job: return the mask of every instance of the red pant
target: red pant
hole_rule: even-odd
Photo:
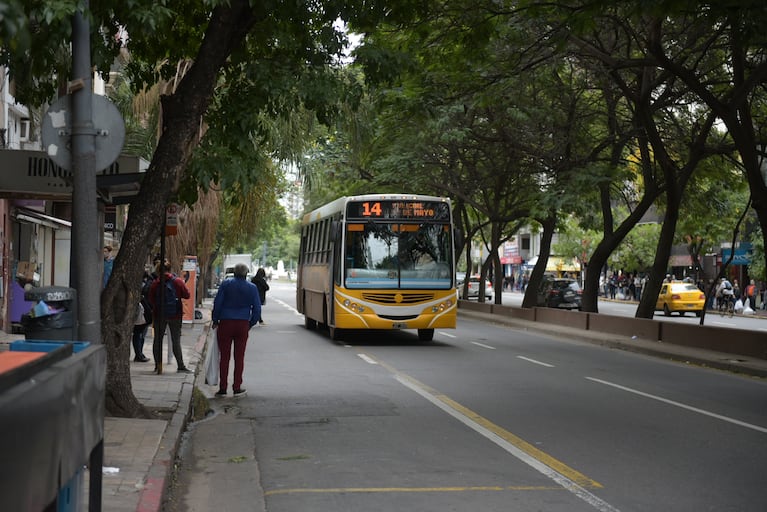
[[[244,365],[244,356],[248,339],[249,325],[248,320],[221,320],[217,328],[217,340],[220,352],[220,365],[219,390],[227,390],[227,382],[232,343],[234,341],[234,367],[233,390],[241,390]]]

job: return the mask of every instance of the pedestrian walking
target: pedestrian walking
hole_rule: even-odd
[[[242,396],[246,390],[242,387],[244,364],[244,357],[248,339],[249,329],[258,323],[261,319],[261,304],[258,287],[247,280],[248,266],[244,264],[237,264],[234,268],[234,277],[223,281],[220,286],[214,300],[212,315],[212,328],[216,330],[216,337],[220,353],[219,370],[219,390],[215,396],[226,396],[228,385],[229,362],[234,345],[234,359],[233,392],[234,396]]]
[[[181,346],[181,332],[183,313],[181,299],[189,299],[191,295],[183,280],[171,272],[171,266],[169,261],[165,260],[162,266],[158,264],[156,270],[157,276],[151,284],[149,294],[154,320],[153,356],[155,361],[155,372],[159,374],[163,373],[162,356],[162,348],[166,326],[170,331],[172,346],[172,351],[176,360],[178,373],[192,373],[184,364]]]
[[[752,310],[756,311],[756,302],[757,288],[755,282],[755,280],[751,279],[749,285],[746,286],[744,293],[745,299],[749,300],[749,305]]]
[[[616,299],[616,290],[618,282],[618,280],[617,276],[614,272],[610,277],[608,281],[608,285],[609,295],[610,299]]]
[[[113,268],[114,264],[114,260],[113,249],[110,245],[103,246],[103,265],[102,284],[102,288],[105,288],[111,275]]]
[[[266,293],[270,288],[266,280],[266,274],[264,268],[259,268],[254,276],[251,281],[258,289],[259,293],[259,297],[262,308],[266,303]],[[259,325],[264,325],[263,316],[259,321]]]

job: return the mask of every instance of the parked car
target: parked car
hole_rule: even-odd
[[[468,279],[468,291],[464,297],[464,283],[462,282],[458,284],[459,296],[463,299],[479,298],[480,282],[480,278],[475,276]],[[490,283],[486,280],[484,281],[485,291],[485,300],[492,300],[493,294],[493,289]]]
[[[696,316],[700,317],[705,306],[705,293],[693,284],[679,281],[679,282],[663,283],[656,302],[655,310],[658,311],[662,310],[666,316],[670,316],[674,312],[678,312],[681,317],[687,312],[694,312]]]
[[[582,290],[579,284],[575,279],[569,278],[562,278],[544,277],[538,290],[537,297],[537,305],[546,307],[566,309],[581,309]]]

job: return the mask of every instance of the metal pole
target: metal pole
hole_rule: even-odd
[[[72,248],[70,268],[71,282],[77,291],[78,305],[78,340],[101,344],[101,322],[100,299],[102,280],[98,271],[103,265],[101,241],[97,200],[95,142],[96,133],[92,120],[92,79],[89,22],[81,11],[74,15],[72,25],[73,77],[70,83],[72,118],[71,151],[73,178],[73,191]],[[89,2],[84,0],[83,9],[88,10]]]

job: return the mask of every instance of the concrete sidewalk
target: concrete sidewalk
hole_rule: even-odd
[[[102,486],[102,510],[125,512],[152,512],[161,510],[175,464],[175,460],[181,439],[191,413],[192,397],[196,378],[203,368],[205,349],[210,323],[210,308],[200,308],[204,318],[183,326],[181,343],[185,365],[194,373],[177,373],[175,359],[169,365],[167,361],[169,347],[168,334],[165,338],[163,353],[164,371],[162,375],[155,374],[151,355],[153,339],[151,328],[147,335],[144,352],[151,361],[143,363],[134,362],[131,349],[131,377],[133,392],[140,403],[158,413],[158,419],[105,418],[104,467]]]

